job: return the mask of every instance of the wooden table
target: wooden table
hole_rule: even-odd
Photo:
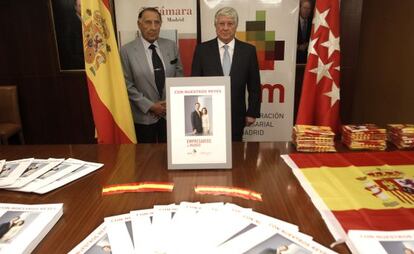
[[[288,167],[279,156],[294,151],[289,143],[277,142],[273,143],[233,143],[233,170],[191,170],[171,171],[167,170],[167,148],[165,144],[113,145],[50,145],[28,146],[0,146],[0,159],[12,160],[30,157],[41,158],[74,158],[88,161],[104,163],[104,167],[76,181],[44,195],[30,194],[0,190],[0,202],[28,204],[57,203],[64,203],[64,214],[58,222],[35,249],[33,253],[67,253],[103,222],[104,217],[127,213],[134,210],[151,208],[155,205],[177,204],[182,201],[197,202],[230,202],[285,221],[298,225],[301,231],[314,237],[315,241],[327,246],[334,241],[319,213]],[[132,193],[104,196],[100,193],[104,185],[143,181],[153,181],[172,182],[176,185],[172,193]],[[263,202],[250,201],[239,198],[195,194],[193,188],[197,185],[221,185],[245,188],[262,193]],[[338,245],[334,250],[340,253],[350,253],[346,245]]]

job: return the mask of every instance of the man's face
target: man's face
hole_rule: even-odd
[[[200,105],[201,104],[196,103],[195,106],[195,110],[199,111]]]
[[[306,1],[303,1],[300,6],[300,16],[305,19],[310,17],[312,9],[310,2]]]
[[[215,25],[217,37],[224,43],[229,43],[235,36],[237,25],[234,20],[230,17],[223,16],[219,16]]]
[[[76,0],[75,5],[74,7],[77,15],[81,16],[81,0]]]
[[[159,16],[156,12],[152,11],[145,11],[142,13],[142,17],[138,20],[138,26],[144,39],[151,43],[158,39],[160,31],[161,25],[161,21]]]

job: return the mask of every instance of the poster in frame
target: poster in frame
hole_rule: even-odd
[[[223,169],[232,167],[231,130],[230,77],[186,77],[182,78],[166,78],[167,109],[167,127],[168,149],[168,169]]]

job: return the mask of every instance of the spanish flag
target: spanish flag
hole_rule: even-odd
[[[326,153],[314,154],[291,154],[283,157],[321,214],[331,232],[337,240],[346,240],[348,230],[373,230],[386,231],[414,229],[414,151],[395,151],[393,152],[374,152],[340,153],[330,154]]]
[[[98,142],[102,144],[121,143],[136,143],[136,139],[131,110],[117,46],[112,21],[108,0],[84,0],[81,2],[82,14],[82,22],[83,40],[85,60],[85,69],[87,76],[89,95],[97,134]]]

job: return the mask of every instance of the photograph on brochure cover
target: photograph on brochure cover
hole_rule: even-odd
[[[4,165],[0,171],[0,178],[4,178],[9,176],[12,171],[16,168],[17,168],[18,164],[13,164],[9,165]]]
[[[30,225],[33,220],[37,217],[38,213],[25,212],[19,211],[8,211],[0,217],[0,244],[6,244],[10,243],[26,228]]]
[[[10,185],[16,181],[23,173],[29,166],[33,160],[33,158],[27,158],[29,159],[25,159],[10,161],[5,162],[3,166],[1,167],[0,165],[0,188],[4,187],[5,186]]]
[[[112,253],[112,250],[109,241],[108,236],[106,232],[106,228],[104,224],[101,224],[80,243],[71,250],[68,254],[107,254]]]
[[[406,254],[410,254],[414,253],[414,241],[381,241],[379,242],[387,253],[395,253],[395,254],[399,253]]]
[[[168,169],[219,169],[232,167],[231,132],[230,77],[187,77],[183,78],[166,78],[167,109],[167,127],[168,149]]]
[[[0,203],[0,253],[31,253],[33,250],[55,224],[63,214],[63,204],[46,204],[30,205],[6,203]]]

